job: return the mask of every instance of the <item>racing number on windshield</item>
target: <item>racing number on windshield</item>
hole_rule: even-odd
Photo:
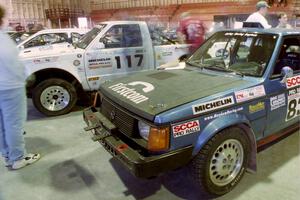
[[[133,56],[135,57],[133,58],[138,59],[137,67],[140,67],[142,63],[143,59],[143,54],[137,54]],[[132,56],[128,55],[127,54],[126,59],[129,69],[130,68],[132,67]],[[115,58],[116,60],[118,70],[119,69],[121,68],[121,60],[120,56],[116,56]]]

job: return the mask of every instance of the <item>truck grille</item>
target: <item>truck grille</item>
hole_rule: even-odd
[[[126,135],[131,136],[133,135],[136,129],[136,120],[125,112],[120,109],[107,100],[108,99],[103,98],[101,105],[101,113],[114,124],[115,124],[119,131]]]

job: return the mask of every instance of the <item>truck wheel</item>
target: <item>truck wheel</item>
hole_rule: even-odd
[[[77,95],[76,90],[74,86],[68,82],[64,80],[56,78],[52,78],[41,82],[34,88],[32,95],[32,99],[35,106],[39,111],[47,116],[56,116],[65,114],[71,111],[76,103],[77,99]]]
[[[241,129],[237,127],[232,127],[234,128],[229,128],[222,131],[209,140],[191,162],[191,170],[193,177],[200,186],[204,190],[211,194],[218,195],[222,195],[232,190],[237,184],[241,179],[245,172],[248,162],[250,147],[247,136],[245,134]]]

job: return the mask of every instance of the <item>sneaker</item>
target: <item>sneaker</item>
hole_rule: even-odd
[[[16,170],[24,167],[28,165],[32,164],[40,159],[40,154],[27,154],[23,159],[15,161],[11,166],[11,167],[12,170]]]
[[[11,164],[9,164],[8,159],[9,158],[4,157],[4,163],[5,167],[11,167]]]

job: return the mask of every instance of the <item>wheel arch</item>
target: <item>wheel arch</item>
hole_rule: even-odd
[[[43,69],[35,72],[28,77],[26,81],[27,83],[26,87],[28,96],[31,97],[32,95],[32,90],[41,82],[50,78],[59,78],[64,80],[70,83],[75,86],[76,89],[80,89],[83,90],[82,86],[81,86],[80,82],[74,75],[67,71],[62,69],[54,68],[46,68],[48,69]]]
[[[257,148],[255,135],[251,127],[250,122],[246,117],[246,116],[239,114],[231,114],[226,116],[218,118],[210,122],[201,132],[196,142],[193,152],[193,156],[197,155],[203,146],[216,134],[227,128],[234,127],[238,127],[242,129],[248,138],[250,142],[250,145],[251,151],[249,156],[248,171],[253,172],[257,171],[256,170],[256,162]]]

